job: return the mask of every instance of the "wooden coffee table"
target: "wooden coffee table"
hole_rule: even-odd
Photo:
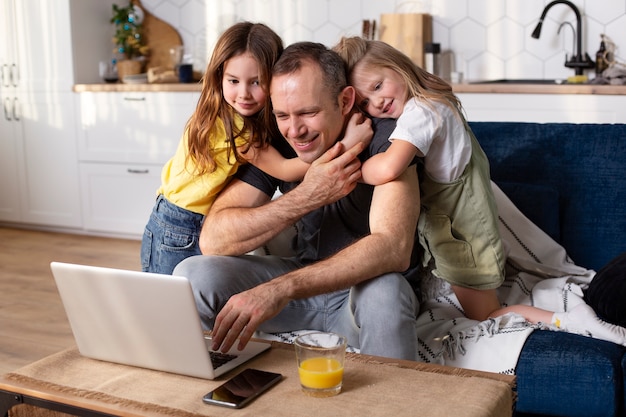
[[[31,415],[34,407],[84,416],[156,416],[214,417],[234,415],[243,416],[290,416],[297,415],[340,416],[371,415],[396,417],[413,415],[469,417],[512,416],[515,398],[513,376],[473,371],[457,368],[357,354],[347,354],[343,391],[339,396],[328,398],[312,398],[304,395],[299,387],[294,350],[291,345],[272,342],[272,349],[219,379],[212,381],[98,361],[82,357],[75,348],[68,349],[0,377],[0,416],[5,416],[10,409],[12,417]],[[285,379],[240,411],[204,404],[201,399],[203,395],[246,367],[262,369],[282,373]]]

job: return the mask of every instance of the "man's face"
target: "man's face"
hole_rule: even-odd
[[[323,86],[321,69],[315,64],[310,62],[304,64],[297,72],[273,77],[271,84],[270,94],[279,130],[297,154],[299,158],[306,162],[311,163],[319,157],[337,141],[343,130],[346,117],[352,107],[354,100],[354,91],[350,86],[343,90],[339,97],[333,97]]]

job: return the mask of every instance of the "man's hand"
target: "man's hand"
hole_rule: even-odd
[[[340,199],[352,191],[361,177],[359,155],[364,147],[362,142],[342,153],[343,149],[341,143],[337,143],[312,163],[301,184],[285,195],[271,202],[269,196],[251,185],[237,179],[232,180],[219,195],[206,215],[200,238],[200,246],[203,254],[220,255],[239,255],[250,251],[261,246],[308,213],[320,207]]]
[[[261,323],[274,317],[286,306],[289,301],[288,290],[285,286],[285,280],[273,280],[266,283],[231,297],[216,318],[212,334],[212,349],[226,351],[232,347],[235,342],[239,337],[238,349],[243,349]],[[343,147],[341,143],[337,143],[312,163],[302,183],[296,188],[307,198],[299,206],[311,205],[312,208],[317,208],[338,200],[351,192],[355,187],[361,177],[360,170],[361,163],[358,156],[365,146],[362,142],[343,152]]]
[[[231,348],[235,341],[239,338],[238,350],[243,349],[261,323],[277,315],[288,303],[288,299],[279,295],[280,291],[270,282],[232,296],[216,318],[212,334],[212,350],[221,349],[224,353]]]
[[[302,182],[297,188],[306,195],[308,200],[316,207],[320,207],[336,201],[348,195],[355,187],[361,177],[360,169],[361,165],[358,155],[363,151],[365,144],[361,141],[351,148],[344,151],[343,145],[339,142],[328,150],[312,163]]]

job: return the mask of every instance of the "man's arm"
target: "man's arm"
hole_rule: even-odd
[[[350,245],[329,258],[266,283],[282,289],[277,292],[286,295],[290,299],[299,299],[350,287],[359,283],[389,272],[401,272],[408,269],[414,244],[416,227],[420,209],[419,188],[415,166],[411,166],[397,180],[375,187],[370,212],[370,234]]]
[[[370,214],[370,234],[350,245],[331,257],[301,269],[290,272],[252,289],[233,296],[217,316],[213,332],[213,349],[228,350],[239,336],[240,338],[239,348],[243,348],[259,325],[279,313],[290,300],[308,297],[350,287],[361,282],[392,271],[400,272],[406,270],[409,266],[420,209],[419,187],[415,165],[408,168],[397,180],[376,187],[372,199]]]
[[[357,155],[363,150],[364,144],[358,144],[340,155],[343,149],[341,144],[337,144],[312,163],[302,183],[292,190],[279,198],[270,202],[270,197],[251,185],[236,179],[231,182],[219,195],[206,216],[200,236],[200,247],[203,254],[220,255],[239,255],[258,248],[309,212],[322,206],[338,200],[351,192],[360,178],[360,162]]]

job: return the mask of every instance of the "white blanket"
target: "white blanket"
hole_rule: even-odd
[[[422,287],[425,300],[421,306],[421,313],[417,320],[420,361],[505,374],[514,374],[519,355],[528,335],[536,328],[553,328],[547,324],[533,325],[527,322],[519,315],[511,314],[481,322],[469,319],[465,317],[458,301],[447,283],[432,276],[424,277]],[[583,301],[583,292],[596,272],[575,265],[569,258],[564,249],[523,215],[497,186],[493,184],[500,220],[500,232],[508,254],[506,280],[498,291],[502,305],[524,304],[536,306],[551,311],[566,311]],[[303,331],[261,336],[289,343]]]
[[[508,374],[514,374],[519,355],[528,335],[537,327],[556,329],[548,324],[532,325],[515,313],[482,322],[471,320],[465,317],[458,301],[448,284],[431,276],[423,285],[424,291],[429,295],[422,306],[422,312],[418,319],[420,360],[465,368]],[[506,280],[498,291],[502,305],[526,304],[552,311],[565,311],[582,302],[583,292],[596,272],[575,265],[567,255],[564,249],[522,214],[496,185],[492,183],[499,213],[500,233],[508,253]]]

